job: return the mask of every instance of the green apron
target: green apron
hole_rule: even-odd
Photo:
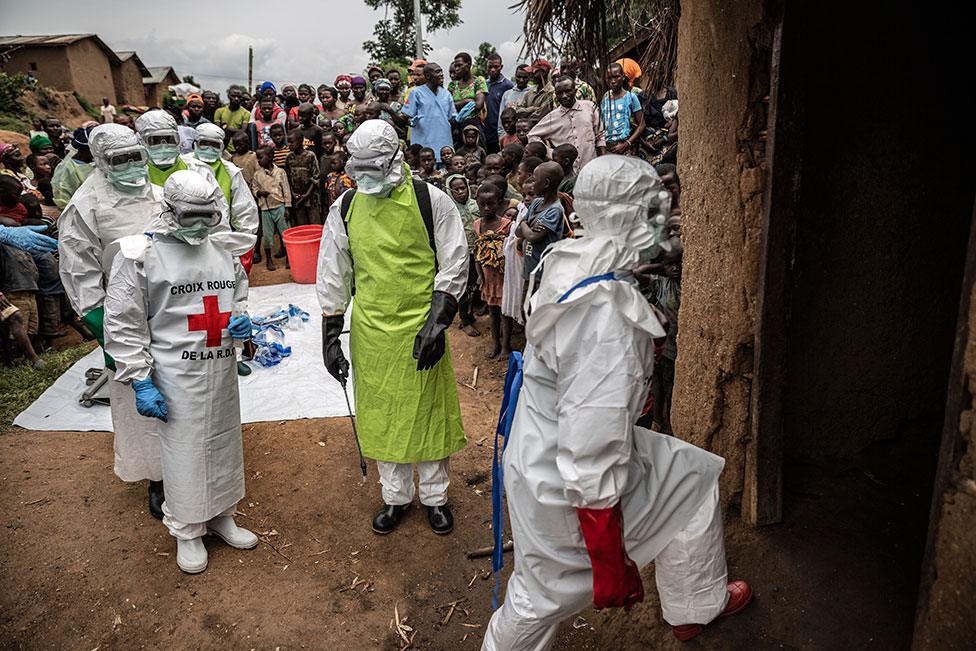
[[[232,206],[232,188],[230,175],[222,159],[218,160],[208,164],[213,171],[218,185],[222,191],[228,206]]]
[[[412,354],[415,337],[423,326],[429,313],[435,273],[435,259],[419,209],[412,184],[408,178],[385,199],[359,193],[354,196],[346,218],[356,291],[350,329],[351,362],[355,372],[355,392],[358,432],[363,454],[371,459],[399,463],[442,460],[465,446],[465,439],[449,345],[443,357],[431,370],[418,371]]]
[[[150,161],[148,165],[148,174],[150,183],[159,187],[163,187],[167,179],[175,172],[181,170],[187,170],[188,168],[185,162],[179,157],[177,157],[175,164],[164,170],[157,167]]]

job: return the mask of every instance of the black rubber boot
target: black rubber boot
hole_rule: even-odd
[[[277,268],[273,261],[270,248],[266,247],[265,250],[265,256],[266,266],[267,270],[271,271],[275,271]]]
[[[451,533],[454,523],[452,513],[447,505],[441,506],[427,506],[428,520],[431,527],[434,532],[439,535],[445,535]]]
[[[409,505],[384,505],[384,507],[377,512],[372,522],[372,529],[377,533],[383,535],[391,533],[399,523],[403,512]]]
[[[163,516],[162,505],[165,499],[163,481],[149,481],[148,495],[149,509],[150,514],[157,519],[162,520]]]

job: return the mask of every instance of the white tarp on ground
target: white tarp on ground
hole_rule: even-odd
[[[249,314],[266,316],[291,303],[310,313],[310,320],[302,325],[286,328],[286,344],[292,348],[292,354],[277,366],[264,368],[252,362],[253,373],[240,379],[242,422],[251,422],[344,416],[348,413],[341,386],[326,371],[322,361],[321,338],[321,319],[314,285],[288,284],[252,287],[249,293]],[[86,387],[85,371],[102,365],[102,351],[97,348],[69,369],[31,405],[15,419],[14,424],[27,429],[46,431],[113,431],[109,407],[100,405],[84,408],[77,400]],[[348,335],[342,335],[344,351],[348,360]],[[351,383],[348,397],[353,400]],[[299,320],[294,316],[289,322],[294,323]]]

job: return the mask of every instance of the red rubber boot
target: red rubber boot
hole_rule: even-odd
[[[727,587],[730,596],[725,608],[716,619],[731,616],[741,611],[751,602],[753,595],[751,587],[744,581],[737,580],[729,583]],[[688,641],[702,633],[705,625],[699,624],[686,624],[671,627],[676,638],[681,641]]]

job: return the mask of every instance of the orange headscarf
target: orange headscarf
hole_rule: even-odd
[[[614,62],[621,66],[625,77],[627,77],[628,80],[632,85],[635,80],[641,76],[642,72],[640,65],[637,62],[630,58],[623,58]]]

